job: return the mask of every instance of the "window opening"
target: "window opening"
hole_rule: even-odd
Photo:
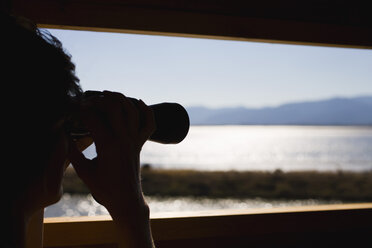
[[[179,145],[164,145],[148,142],[144,147],[141,155],[143,187],[152,212],[201,210],[210,209],[267,208],[279,206],[308,205],[372,201],[372,101],[372,50],[304,46],[141,35],[58,30],[48,30],[60,39],[76,65],[83,90],[109,90],[121,92],[127,96],[140,98],[148,104],[163,102],[178,102],[187,108],[192,124],[188,137]],[[65,179],[65,193],[60,202],[46,209],[45,217],[107,214],[106,210],[93,199],[75,175],[72,168],[68,168]],[[95,157],[94,145],[85,152],[87,157]]]

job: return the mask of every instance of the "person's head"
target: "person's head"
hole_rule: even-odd
[[[82,93],[78,79],[75,75],[75,67],[69,56],[64,50],[60,42],[46,31],[37,29],[35,25],[23,19],[0,14],[1,37],[0,41],[1,57],[1,115],[1,126],[3,146],[2,150],[3,156],[3,170],[10,176],[12,191],[15,193],[33,183],[35,179],[48,170],[56,170],[55,186],[59,188],[60,180],[59,164],[66,159],[66,138],[64,133],[63,124],[69,114],[76,106],[76,101]],[[51,182],[44,182],[53,195],[57,189],[53,189]],[[49,165],[52,163],[56,164],[54,169]]]

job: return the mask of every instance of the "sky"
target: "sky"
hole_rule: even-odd
[[[213,108],[224,107],[256,107],[277,106],[288,102],[310,101],[338,97],[348,97],[372,95],[372,50],[291,45],[190,38],[80,31],[48,29],[52,34],[62,41],[65,48],[72,56],[83,90],[108,90],[120,92],[125,95],[141,99],[148,104],[163,102],[177,102],[187,107],[194,106],[204,106]]]

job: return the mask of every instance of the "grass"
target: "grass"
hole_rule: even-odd
[[[187,196],[217,198],[254,198],[259,197],[269,199],[315,199],[330,200],[353,201],[372,201],[372,172],[348,172],[344,171],[330,172],[306,171],[283,172],[279,170],[273,172],[255,171],[230,171],[226,172],[216,171],[172,170],[153,169],[149,166],[142,167],[142,184],[145,195],[152,196]],[[64,185],[65,192],[84,194],[89,193],[89,191],[76,175],[73,169],[69,168],[65,174]]]

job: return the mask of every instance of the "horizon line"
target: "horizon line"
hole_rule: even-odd
[[[277,104],[273,104],[271,105],[269,104],[255,107],[253,106],[248,106],[241,104],[242,105],[221,106],[207,106],[202,104],[186,105],[186,108],[203,108],[211,110],[224,109],[233,109],[237,108],[254,109],[275,108],[280,107],[284,105],[291,104],[308,103],[326,101],[337,99],[349,99],[364,98],[364,97],[368,98],[372,98],[372,93],[366,93],[368,94],[363,94],[352,96],[334,96],[326,98],[322,98],[305,100],[297,100],[289,101]]]

